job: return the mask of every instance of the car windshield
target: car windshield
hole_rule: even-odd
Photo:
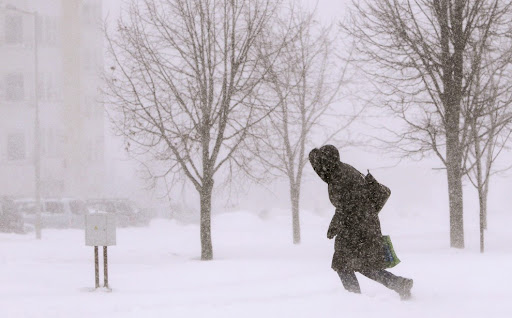
[[[45,211],[49,213],[60,214],[60,213],[64,213],[64,207],[62,203],[61,202],[53,201],[47,201],[49,202],[45,202]]]
[[[15,205],[17,205],[19,211],[26,214],[35,214],[36,212],[36,203],[31,201],[24,201],[26,202],[21,201],[23,202],[19,202]]]
[[[77,201],[71,201],[70,203],[70,207],[71,211],[73,214],[82,215],[86,213],[86,207],[84,202],[76,200]]]
[[[115,209],[112,203],[100,201],[96,201],[98,202],[90,202],[88,203],[88,207],[93,210],[100,211],[104,212],[115,213]]]
[[[135,212],[134,209],[126,202],[117,202],[116,207],[117,207],[116,211],[119,213],[127,215],[136,213]]]

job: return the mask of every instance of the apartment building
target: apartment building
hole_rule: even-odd
[[[31,197],[35,196],[37,145],[39,145],[41,196],[63,197],[67,196],[84,197],[101,195],[103,189],[105,136],[104,111],[100,96],[100,77],[103,66],[103,35],[101,30],[102,12],[101,0],[0,0],[0,195]],[[36,109],[39,109],[39,129],[36,133]]]

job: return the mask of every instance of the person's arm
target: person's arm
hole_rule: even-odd
[[[390,196],[391,190],[386,186],[378,182],[369,171],[365,177],[366,186],[368,193],[368,197],[370,202],[374,207],[376,214],[380,212]]]
[[[338,235],[341,230],[341,210],[337,208],[335,213],[330,223],[327,233],[327,238],[330,239],[334,238],[337,234]]]

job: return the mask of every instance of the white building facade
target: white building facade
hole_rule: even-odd
[[[105,171],[104,145],[105,141],[104,109],[101,99],[100,90],[103,61],[102,5],[100,0],[0,0],[0,195],[23,197],[34,197],[36,189],[35,165],[37,152],[36,141],[39,140],[41,191],[43,197],[61,197],[70,196],[83,198],[102,195]],[[36,97],[40,116],[40,129],[36,135]],[[32,12],[37,12],[38,19],[35,26],[35,16]],[[35,35],[38,45],[35,51]],[[36,74],[36,51],[38,65]]]

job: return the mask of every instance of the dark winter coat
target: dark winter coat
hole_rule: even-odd
[[[313,149],[309,154],[309,159],[314,169],[323,181],[328,184],[329,199],[336,209],[328,230],[328,238],[336,236],[335,243],[335,250],[332,262],[332,268],[336,271],[343,271],[379,270],[385,268],[384,253],[380,222],[378,216],[378,212],[371,200],[371,187],[368,187],[367,178],[353,167],[340,161],[338,149],[331,145],[327,145],[317,149]]]

